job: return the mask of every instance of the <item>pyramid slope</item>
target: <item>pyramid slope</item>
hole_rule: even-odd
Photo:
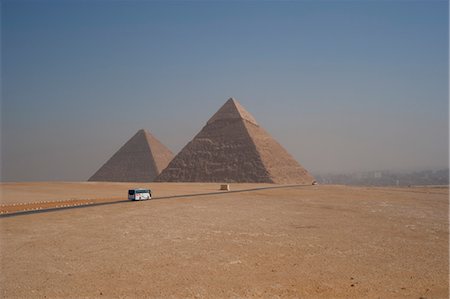
[[[220,122],[215,122],[204,127],[198,135],[182,149],[180,153],[174,158],[158,177],[155,181],[182,182],[271,182],[268,174],[262,162],[257,153],[254,145],[250,140],[243,122],[236,119],[229,121],[224,120]]]
[[[282,184],[310,184],[315,180],[286,150],[262,128],[260,126],[256,126],[246,123],[246,127],[260,157],[273,183]]]
[[[257,123],[253,116],[249,113],[235,100],[231,98],[215,113],[199,133],[181,151],[169,164],[157,178],[156,181],[182,182],[256,182],[290,184],[310,184],[314,179],[291,155],[264,130]]]
[[[174,154],[165,146],[157,139],[151,134],[149,132],[145,132],[146,134],[145,135],[151,152],[151,156],[153,160],[157,174],[158,176],[161,171],[165,169],[174,156]]]
[[[154,180],[167,165],[173,157],[172,152],[168,149],[151,134],[142,129],[140,130],[117,151],[88,181],[135,182],[149,182]]]

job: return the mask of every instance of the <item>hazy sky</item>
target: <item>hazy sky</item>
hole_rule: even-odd
[[[279,141],[302,165],[313,173],[377,170],[422,170],[448,167],[448,2],[428,1],[318,1],[268,2],[238,1],[231,2],[209,1],[181,2],[153,1],[2,1],[1,22],[2,97],[1,120],[2,179],[11,181],[28,180],[86,180],[140,128],[148,129],[175,153],[193,138],[217,109],[231,96],[235,97],[275,139]]]

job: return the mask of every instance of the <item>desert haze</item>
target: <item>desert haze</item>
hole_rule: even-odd
[[[232,191],[249,190],[240,192],[218,192],[219,185],[214,183],[138,183],[61,183],[1,183],[3,213],[11,206],[37,205],[41,202],[68,202],[78,200],[103,200],[114,198],[117,203],[24,214],[5,214],[0,218],[1,236],[1,298],[79,298],[110,297],[207,298],[216,297],[315,298],[448,298],[448,187],[374,188],[325,185],[292,187],[266,184],[231,184]],[[155,199],[141,202],[126,201],[128,187],[151,187]]]

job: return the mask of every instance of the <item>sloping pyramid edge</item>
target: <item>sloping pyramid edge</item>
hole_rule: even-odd
[[[167,165],[173,157],[173,153],[153,136],[148,131],[140,130],[132,137],[87,180],[90,181],[133,182],[149,182],[154,180]]]
[[[156,179],[155,181],[188,182],[218,182],[222,181],[239,182],[258,182],[288,184],[311,184],[314,179],[279,143],[262,128],[258,124],[251,114],[244,109],[237,101],[231,98],[212,116],[201,130],[175,157]],[[235,166],[242,170],[237,172]],[[235,173],[231,178],[230,173]],[[242,157],[245,153],[248,157]],[[224,174],[222,179],[220,173]]]

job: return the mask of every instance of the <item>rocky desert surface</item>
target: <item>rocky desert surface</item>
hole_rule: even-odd
[[[0,218],[1,273],[0,284],[1,298],[308,298],[449,298],[448,187],[375,188],[317,185],[213,194],[219,190],[219,184],[183,183],[130,183],[59,182],[55,183],[1,183],[2,205],[76,199],[125,198],[129,187],[150,187],[157,199],[141,202],[124,202]],[[231,184],[231,190],[238,190],[279,186],[267,184]],[[205,194],[183,198],[182,194]]]

